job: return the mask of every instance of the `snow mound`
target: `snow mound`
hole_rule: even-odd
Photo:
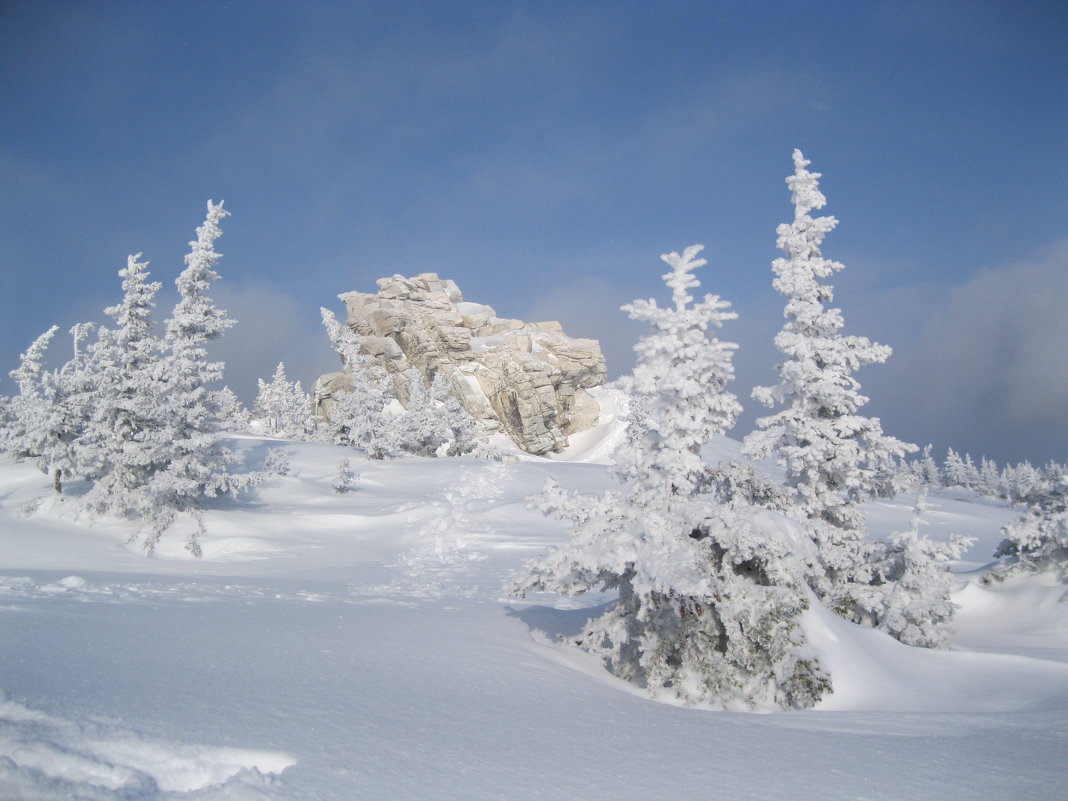
[[[952,598],[960,607],[954,619],[955,645],[969,650],[1019,654],[1068,663],[1068,589],[1051,571],[1042,574],[1016,576],[1003,581],[986,584],[976,581],[968,581]]]
[[[156,741],[134,731],[111,724],[78,723],[46,714],[0,695],[0,782],[5,798],[44,801],[51,799],[144,799],[166,797],[238,801],[261,801],[283,797],[275,791],[282,785],[274,776],[296,762],[291,756],[281,753]]]
[[[814,601],[802,617],[802,629],[819,656],[820,662],[832,674],[833,692],[816,707],[822,710],[979,713],[1068,709],[1068,664],[1014,655],[921,649],[903,645],[884,633],[854,625]]]

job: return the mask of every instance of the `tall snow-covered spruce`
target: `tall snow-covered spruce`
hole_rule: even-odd
[[[166,323],[162,357],[152,365],[151,377],[139,394],[152,408],[136,436],[144,482],[127,492],[124,503],[127,514],[146,520],[150,530],[144,542],[145,551],[152,554],[160,537],[179,513],[188,513],[196,523],[186,547],[193,555],[200,556],[199,536],[203,533],[202,511],[204,499],[223,493],[234,494],[255,484],[262,476],[233,474],[227,469],[236,459],[220,440],[220,410],[213,384],[223,377],[223,363],[208,360],[207,344],[219,338],[233,323],[206,293],[219,276],[214,268],[220,257],[214,250],[214,241],[222,234],[218,224],[228,214],[220,203],[207,202],[207,215],[185,259],[186,266],[176,280],[180,299]]]
[[[636,408],[628,438],[617,450],[610,474],[618,486],[599,496],[570,493],[551,481],[532,503],[545,514],[571,521],[570,543],[529,564],[527,575],[513,587],[517,595],[542,589],[573,596],[597,589],[618,592],[618,599],[584,628],[579,645],[602,658],[610,671],[657,694],[665,693],[691,705],[750,708],[811,708],[830,687],[830,681],[805,643],[797,619],[808,604],[799,566],[792,554],[809,546],[795,524],[769,511],[753,508],[740,499],[720,505],[708,491],[707,467],[700,458],[701,446],[731,426],[741,408],[726,386],[733,376],[732,345],[714,336],[724,321],[734,318],[728,303],[711,294],[693,306],[688,290],[699,284],[691,272],[707,262],[696,257],[702,246],[694,246],[662,257],[672,270],[663,277],[673,292],[673,307],[660,308],[654,300],[640,300],[624,307],[632,318],[648,323],[651,329],[636,347],[637,367],[626,383]]]
[[[880,582],[872,567],[880,556],[880,545],[865,538],[864,516],[858,505],[870,498],[892,496],[903,485],[898,460],[915,447],[883,434],[879,419],[859,414],[866,401],[853,374],[862,366],[884,362],[892,351],[863,337],[842,335],[843,319],[840,309],[826,307],[833,299],[833,288],[821,281],[845,266],[821,256],[821,241],[838,223],[833,216],[812,217],[810,213],[827,203],[817,184],[820,174],[807,171],[808,162],[799,150],[793,151],[795,173],[787,179],[795,209],[794,221],[778,226],[778,246],[786,255],[773,261],[774,288],[787,297],[784,328],[775,336],[775,345],[783,355],[777,386],[754,388],[753,397],[768,407],[783,406],[778,412],[757,421],[758,429],[745,438],[744,452],[753,459],[775,456],[785,468],[785,483],[792,493],[792,512],[803,521],[817,546],[818,562],[810,566],[810,583],[823,600],[843,616],[856,622],[872,624],[871,586]]]
[[[59,327],[54,325],[37,337],[20,357],[20,366],[8,373],[18,386],[19,394],[10,399],[7,405],[5,425],[0,438],[0,448],[19,460],[38,457],[41,448],[39,439],[48,405],[44,392],[45,360],[47,349]]]
[[[94,482],[82,502],[90,514],[127,512],[126,499],[150,478],[153,467],[149,453],[154,447],[145,437],[156,412],[157,383],[154,374],[162,355],[162,340],[154,333],[152,317],[155,296],[162,284],[148,281],[147,263],[137,254],[128,257],[127,266],[119,271],[124,292],[123,301],[104,310],[115,322],[115,328],[100,327],[92,349],[96,381],[92,424],[83,441],[84,474]]]

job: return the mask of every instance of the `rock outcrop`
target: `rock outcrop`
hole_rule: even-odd
[[[440,372],[455,395],[488,432],[503,431],[523,450],[539,455],[566,447],[569,435],[592,427],[597,421],[598,405],[585,390],[603,384],[606,374],[604,358],[596,340],[569,338],[557,322],[525,323],[519,320],[499,318],[490,306],[466,302],[455,283],[428,272],[408,279],[399,275],[378,280],[378,294],[350,292],[338,296],[347,304],[347,324],[360,337],[361,351],[374,358],[374,373],[392,376],[396,397],[406,405],[411,380],[427,381]],[[319,378],[319,394],[324,410],[329,411],[331,396],[351,385],[346,370]]]

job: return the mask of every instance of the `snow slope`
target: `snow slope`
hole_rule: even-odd
[[[950,652],[916,650],[813,609],[804,622],[837,688],[815,711],[757,715],[693,710],[651,700],[608,674],[586,654],[557,644],[556,636],[578,631],[603,599],[508,598],[504,587],[525,560],[567,536],[563,526],[527,510],[522,500],[552,475],[568,488],[595,491],[609,484],[601,460],[612,433],[602,428],[565,461],[482,462],[472,459],[351,461],[358,478],[345,496],[330,490],[344,448],[243,437],[235,440],[250,467],[263,461],[268,447],[285,447],[293,468],[243,500],[221,502],[207,513],[202,560],[189,559],[180,526],[165,536],[153,561],[140,556],[130,523],[78,524],[50,501],[28,518],[19,509],[48,488],[48,480],[24,465],[0,464],[0,720],[0,799],[561,799],[1037,799],[1068,798],[1068,632],[1062,586],[1040,578],[982,587],[977,573],[1013,512],[991,501],[949,491],[936,497],[929,534],[956,532],[979,537],[960,573],[958,635]],[[907,526],[911,498],[870,506],[873,527],[885,532]]]

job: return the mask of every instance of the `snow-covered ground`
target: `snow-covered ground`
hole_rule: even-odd
[[[570,459],[494,463],[465,458],[351,462],[358,476],[345,496],[330,491],[345,450],[325,445],[235,438],[250,466],[263,462],[268,447],[285,447],[292,469],[240,501],[221,502],[207,514],[202,560],[189,558],[181,524],[165,535],[153,560],[141,556],[130,523],[78,523],[48,502],[29,518],[19,508],[48,489],[48,479],[24,465],[0,464],[0,799],[464,799],[953,799],[1068,799],[1068,620],[1064,586],[1038,577],[986,588],[976,580],[1013,511],[994,501],[951,491],[932,496],[931,536],[961,533],[978,538],[960,569],[958,632],[950,651],[916,650],[813,610],[804,623],[836,688],[814,711],[765,714],[710,712],[657,703],[610,676],[585,654],[553,643],[555,635],[577,632],[602,598],[508,597],[504,588],[526,559],[567,536],[562,524],[530,512],[523,503],[551,474],[566,487],[593,491],[609,485],[602,461],[618,426],[578,441]],[[868,506],[873,528],[883,534],[906,527],[913,497]]]

